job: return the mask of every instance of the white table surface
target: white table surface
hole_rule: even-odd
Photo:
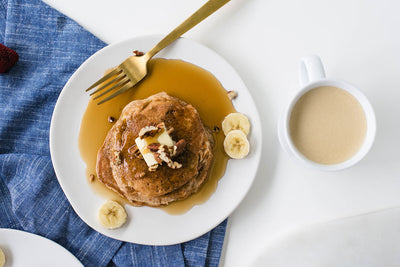
[[[254,98],[261,117],[264,138],[261,164],[254,184],[248,195],[239,207],[230,217],[221,263],[225,266],[245,266],[262,252],[265,246],[287,233],[308,225],[400,205],[400,57],[400,2],[396,0],[315,0],[292,1],[284,0],[233,0],[218,12],[184,35],[213,49],[227,60],[238,71]],[[280,147],[277,137],[276,125],[281,112],[289,97],[298,87],[298,63],[301,56],[316,54],[322,58],[328,77],[345,80],[358,86],[368,97],[375,110],[377,119],[377,134],[374,146],[368,155],[353,168],[340,172],[326,173],[309,169],[291,159]],[[108,44],[134,36],[168,32],[206,1],[196,0],[157,0],[149,1],[127,0],[44,0],[49,4],[75,20]],[[400,242],[389,238],[387,242]]]

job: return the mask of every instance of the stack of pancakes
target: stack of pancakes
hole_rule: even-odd
[[[212,149],[214,144],[213,137],[209,130],[204,126],[195,108],[181,100],[170,96],[163,92],[153,95],[146,99],[133,101],[124,108],[119,119],[113,126],[108,133],[103,144],[98,153],[96,167],[99,180],[109,188],[120,194],[135,206],[161,206],[177,200],[181,200],[196,192],[205,181],[208,175],[213,157]],[[167,129],[171,129],[170,135],[174,141],[184,139],[186,143],[183,153],[173,159],[183,165],[181,168],[175,169],[169,168],[166,163],[161,165],[154,171],[150,171],[146,163],[141,156],[131,152],[135,144],[135,140],[139,135],[141,129],[150,125],[154,126],[164,122]]]

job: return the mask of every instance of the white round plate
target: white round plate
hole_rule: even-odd
[[[243,160],[229,160],[226,172],[219,182],[217,190],[208,201],[194,207],[189,211],[181,215],[170,215],[160,209],[147,207],[126,207],[129,219],[124,227],[113,230],[108,230],[101,227],[97,220],[97,209],[106,201],[100,196],[95,194],[88,185],[85,172],[86,166],[80,156],[78,145],[78,138],[81,121],[89,100],[89,94],[84,91],[108,69],[119,64],[136,50],[147,51],[163,37],[157,35],[132,38],[125,41],[110,45],[99,51],[92,56],[74,73],[61,92],[53,113],[50,130],[50,150],[54,168],[60,184],[75,211],[90,227],[107,236],[124,241],[149,245],[167,245],[181,243],[195,238],[211,230],[229,216],[242,200],[251,186],[256,174],[261,155],[262,139],[260,120],[254,103],[245,85],[233,68],[222,58],[212,50],[193,41],[181,38],[159,53],[157,57],[173,59],[179,59],[192,63],[209,71],[218,79],[226,90],[234,90],[238,92],[238,96],[234,101],[235,109],[249,116],[252,125],[252,129],[249,138],[252,152]]]
[[[0,229],[0,247],[3,251],[6,258],[6,263],[3,267],[14,266],[12,267],[39,266],[63,266],[67,267],[79,266],[83,266],[70,252],[58,244],[50,240],[40,236],[30,233],[18,230],[10,229]]]

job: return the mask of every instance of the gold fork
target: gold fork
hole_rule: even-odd
[[[115,90],[112,94],[106,97],[97,104],[101,104],[132,88],[147,75],[147,64],[150,59],[161,50],[167,46],[193,27],[213,13],[225,4],[231,0],[210,0],[188,18],[165,37],[157,44],[145,54],[141,56],[134,55],[129,57],[111,71],[96,82],[85,91],[88,91],[101,84],[102,85],[89,95],[99,94],[93,98],[93,100],[97,99],[113,90]],[[107,88],[104,92],[103,90]]]

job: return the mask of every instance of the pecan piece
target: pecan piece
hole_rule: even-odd
[[[156,152],[153,154],[155,159],[159,165],[161,165],[163,161],[160,156],[160,153]]]
[[[136,50],[135,50],[132,52],[136,55],[134,56],[142,56],[145,54],[143,52]]]
[[[115,118],[111,116],[108,117],[108,122],[112,123],[115,122]]]
[[[172,161],[168,163],[168,166],[173,169],[178,169],[182,167],[182,164],[179,163],[174,161]]]
[[[154,137],[160,130],[160,128],[153,126],[147,126],[143,128],[142,128],[139,133],[139,136],[142,140],[143,139],[147,137]]]
[[[174,130],[174,128],[172,127],[170,128],[166,131],[169,136]]]
[[[168,163],[168,161],[171,161],[170,154],[168,147],[165,145],[161,145],[156,153],[161,160]]]
[[[174,146],[172,156],[176,157],[177,156],[183,153],[184,150],[186,145],[186,141],[183,139],[179,140]]]
[[[155,169],[157,169],[159,165],[157,164],[155,164],[153,165],[148,168],[150,172],[153,172],[157,170]]]
[[[162,145],[159,149],[155,154],[156,155],[156,159],[158,158],[167,163],[168,167],[172,168],[173,169],[181,168],[183,166],[180,163],[172,161],[168,147],[166,145]],[[160,164],[161,165],[162,161]]]
[[[237,96],[238,95],[236,91],[228,91],[227,94],[228,98],[231,100],[235,99]]]
[[[155,126],[159,129],[165,129],[166,127],[164,122],[162,122],[158,124]]]
[[[128,153],[133,155],[140,159],[142,158],[142,156],[139,149],[138,148],[136,144],[132,145],[129,149],[128,147]]]
[[[160,144],[158,143],[152,143],[148,145],[147,148],[152,152],[157,152],[160,146]]]

